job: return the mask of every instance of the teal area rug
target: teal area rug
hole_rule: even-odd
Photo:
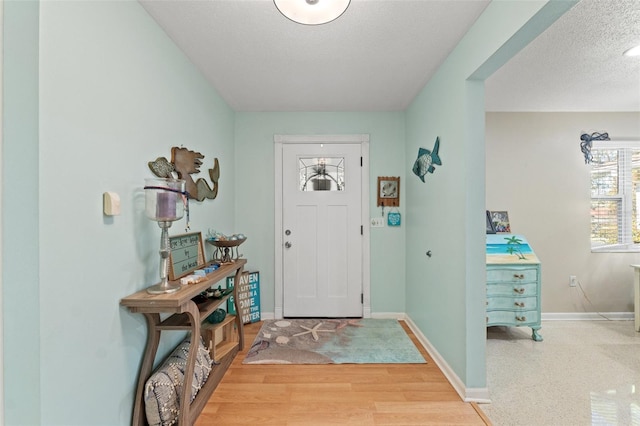
[[[265,320],[242,364],[344,364],[348,363],[359,364],[382,363],[426,363],[426,361],[397,320],[389,319],[284,319],[280,320]]]

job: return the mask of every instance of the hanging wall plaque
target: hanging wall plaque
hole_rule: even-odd
[[[400,226],[401,224],[401,216],[400,212],[395,209],[394,210],[396,211],[390,211],[387,215],[387,220],[388,226],[393,227]]]
[[[397,207],[399,206],[400,188],[400,177],[378,177],[377,193],[377,206]]]

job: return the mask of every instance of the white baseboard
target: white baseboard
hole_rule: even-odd
[[[377,312],[375,313],[371,313],[371,318],[378,319],[388,319],[405,320],[406,316],[406,314],[405,313],[393,312]]]
[[[467,388],[461,379],[457,375],[417,326],[407,314],[402,314],[403,318],[418,340],[441,370],[447,379],[459,395],[465,402],[490,403],[489,392],[488,387],[480,388]]]
[[[261,312],[261,320],[282,319],[284,314],[279,310],[275,312]],[[392,316],[377,316],[380,314],[374,314],[372,315],[370,311],[365,310],[363,316],[365,318],[396,318],[396,315],[405,315],[403,314],[388,314]],[[382,314],[385,315],[387,314]],[[400,319],[402,318],[397,318]]]
[[[283,312],[281,308],[276,307],[275,312],[262,312],[261,315],[262,319],[282,319],[283,317]],[[363,311],[363,318],[371,318],[373,317],[370,308],[364,308]]]
[[[586,320],[590,321],[601,320],[634,320],[634,312],[608,312],[604,313],[592,312],[580,312],[576,313],[541,313],[541,321],[569,321]]]
[[[278,319],[282,319],[282,315],[281,315],[278,317],[277,318],[274,312],[261,312],[261,320],[267,320]]]
[[[559,320],[563,321],[578,320],[634,320],[634,312],[610,312],[604,313],[584,312],[582,313],[542,313],[542,321],[550,321]],[[365,312],[365,318],[389,319],[406,320],[407,316],[405,313],[399,312]],[[264,320],[277,319],[282,319],[282,313],[270,312],[262,312],[260,318]]]

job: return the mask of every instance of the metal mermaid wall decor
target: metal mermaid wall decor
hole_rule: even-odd
[[[178,178],[186,181],[186,191],[189,197],[196,200],[201,201],[205,199],[216,199],[218,192],[220,172],[218,159],[214,158],[214,166],[207,171],[212,184],[211,187],[205,178],[198,178],[195,182],[191,175],[200,173],[200,167],[204,158],[203,154],[181,147],[173,147],[171,150],[171,163],[164,157],[159,157],[154,161],[149,162],[148,165],[153,174],[161,178]]]

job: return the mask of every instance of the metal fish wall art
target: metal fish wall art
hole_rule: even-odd
[[[433,148],[431,151],[424,148],[419,148],[418,152],[418,156],[413,165],[413,173],[417,175],[424,183],[425,181],[424,177],[428,173],[433,173],[435,170],[435,165],[442,165],[442,163],[439,154],[439,137],[437,137]]]

